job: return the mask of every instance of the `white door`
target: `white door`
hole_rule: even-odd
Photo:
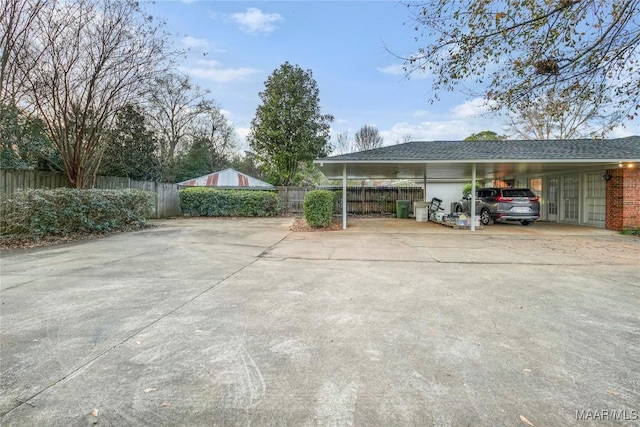
[[[561,218],[563,221],[574,222],[578,222],[579,216],[579,177],[576,175],[562,177],[562,214]]]
[[[585,214],[584,221],[587,223],[598,226],[605,226],[606,204],[606,184],[602,176],[604,172],[599,172],[597,173],[590,173],[586,175],[586,187]]]
[[[551,178],[548,180],[546,204],[547,208],[547,219],[550,221],[558,221],[559,190],[559,178]]]

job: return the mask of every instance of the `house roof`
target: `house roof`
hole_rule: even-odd
[[[230,168],[178,183],[177,185],[185,187],[193,186],[210,187],[225,189],[259,189],[266,190],[275,189],[272,185],[265,182],[242,173]]]
[[[487,177],[507,176],[516,173],[549,173],[562,170],[573,170],[597,167],[615,167],[620,163],[640,163],[640,136],[632,136],[624,138],[601,140],[586,139],[564,140],[516,140],[494,141],[416,141],[359,152],[317,159],[314,163],[319,164],[323,172],[330,178],[341,177],[346,163],[348,178],[376,177],[421,178],[426,171],[429,179],[442,179],[467,178],[471,175],[471,167],[474,163],[478,168],[478,174]]]

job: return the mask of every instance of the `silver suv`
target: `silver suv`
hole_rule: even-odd
[[[476,191],[476,204],[475,213],[480,215],[480,220],[483,225],[487,225],[496,220],[517,221],[526,226],[533,225],[540,216],[540,206],[539,197],[529,189],[525,188],[483,188]],[[458,202],[455,209],[459,213],[465,212],[470,214],[471,208],[471,194]]]

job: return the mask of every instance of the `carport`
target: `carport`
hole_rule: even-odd
[[[492,185],[534,187],[540,193],[544,219],[588,224],[600,222],[607,228],[619,229],[640,226],[640,193],[634,189],[640,188],[640,174],[637,166],[640,161],[640,136],[603,140],[583,139],[569,140],[453,141],[416,141],[353,153],[317,159],[313,161],[329,179],[342,179],[343,193],[343,229],[347,227],[346,188],[348,179],[403,179],[422,180],[426,195],[427,183],[457,179],[468,179],[473,184],[471,212],[475,217],[475,186],[477,179]],[[471,231],[476,231],[472,220]]]

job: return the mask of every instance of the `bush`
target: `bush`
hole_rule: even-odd
[[[64,188],[52,189],[33,189],[20,191],[11,196],[2,198],[0,206],[0,234],[27,237],[37,239],[50,235],[66,235],[72,233],[87,233],[113,231],[130,225],[139,226],[144,225],[153,207],[154,194],[145,191],[132,189],[118,190],[83,190]]]
[[[306,193],[304,199],[304,215],[308,224],[313,227],[327,227],[331,225],[333,216],[334,204],[334,193],[326,190],[315,190]]]
[[[266,217],[278,215],[279,209],[279,198],[277,192],[253,190],[222,190],[210,188],[196,187],[180,190],[179,195],[181,208],[184,215],[193,216],[215,216]]]

